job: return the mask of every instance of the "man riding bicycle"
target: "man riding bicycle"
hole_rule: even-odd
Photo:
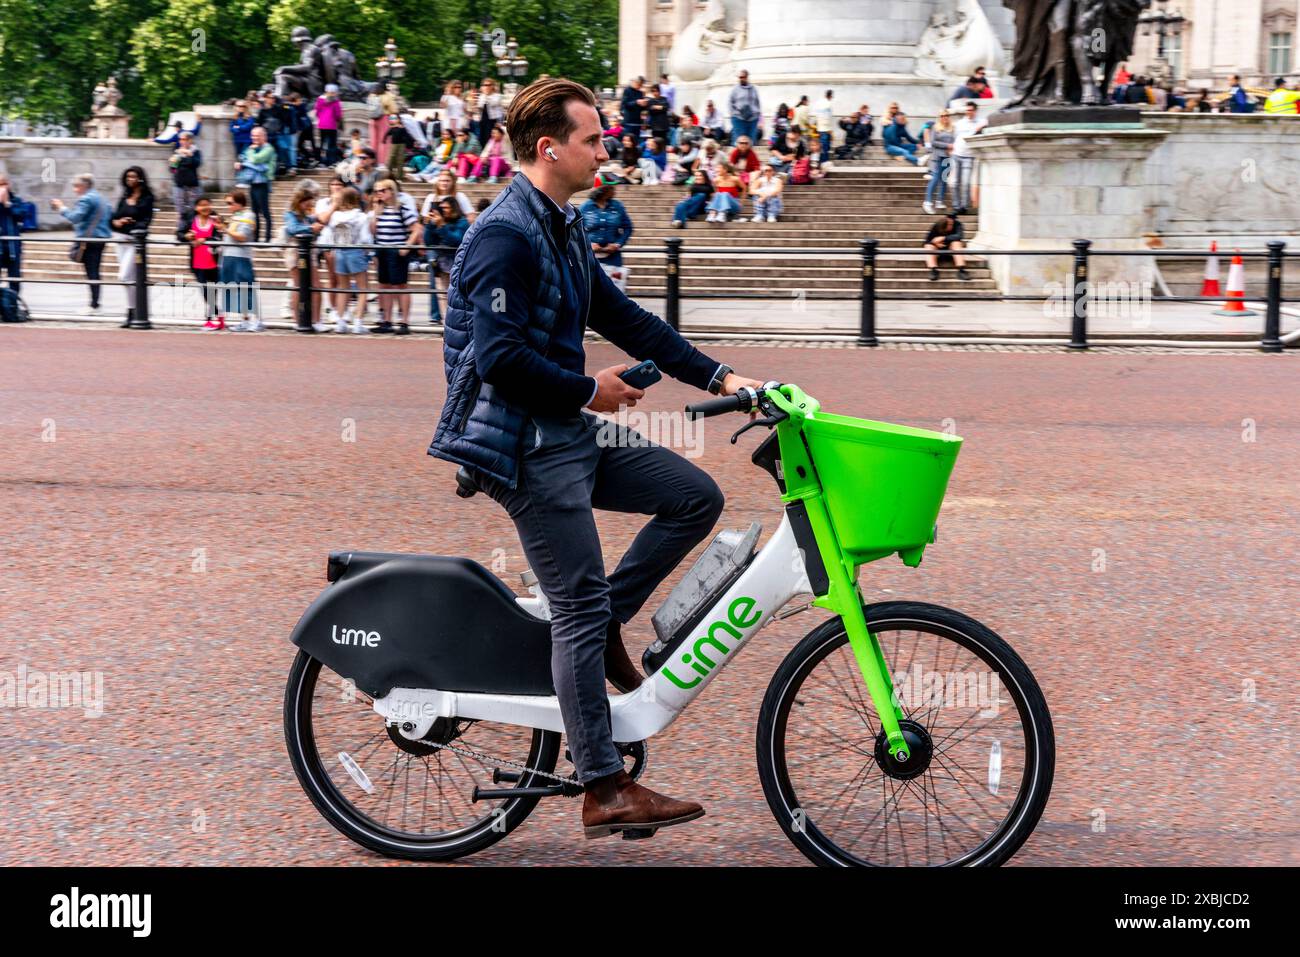
[[[573,761],[584,790],[583,825],[588,838],[609,835],[612,828],[658,828],[702,817],[701,805],[660,795],[630,779],[612,737],[605,678],[621,692],[633,691],[643,680],[624,649],[619,627],[633,617],[656,587],[709,532],[723,509],[723,493],[707,474],[678,455],[622,427],[615,430],[589,412],[613,412],[636,403],[645,393],[621,380],[622,363],[586,376],[583,334],[587,325],[637,359],[650,359],[673,377],[719,395],[762,386],[701,353],[668,325],[627,298],[598,265],[571,196],[590,185],[607,157],[595,98],[588,89],[567,79],[546,79],[516,94],[507,114],[507,128],[522,171],[467,231],[450,271],[444,345],[448,392],[429,454],[461,464],[514,521],[525,555],[552,609],[552,674]],[[607,577],[592,508],[652,515],[612,574]]]

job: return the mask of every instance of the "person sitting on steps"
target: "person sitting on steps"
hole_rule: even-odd
[[[929,281],[937,281],[939,277],[938,267],[940,258],[947,260],[952,259],[957,267],[959,280],[968,281],[972,278],[965,268],[965,257],[955,252],[964,248],[964,229],[956,213],[948,213],[945,217],[932,224],[925,239],[925,249],[932,251],[925,256],[926,263],[929,268]]]

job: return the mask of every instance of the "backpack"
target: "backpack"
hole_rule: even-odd
[[[0,289],[0,321],[11,323],[25,322],[30,320],[30,313],[22,298],[11,289],[6,287]]]
[[[792,184],[806,184],[811,183],[811,161],[809,157],[804,157],[795,161],[791,168],[789,182]]]
[[[22,201],[15,204],[14,212],[19,221],[19,231],[24,232],[36,231],[39,227],[37,206],[34,202]]]

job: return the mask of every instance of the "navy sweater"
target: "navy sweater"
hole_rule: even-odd
[[[471,237],[458,278],[460,290],[473,307],[473,335],[477,370],[483,381],[497,387],[503,396],[536,414],[573,415],[594,398],[597,380],[585,374],[584,332],[587,325],[638,360],[651,359],[667,374],[705,390],[720,364],[702,353],[658,317],[640,307],[616,287],[593,258],[589,245],[584,243],[591,281],[589,290],[583,282],[583,264],[576,261],[577,244],[569,242],[572,231],[580,227],[580,217],[566,224],[564,214],[555,208],[550,226],[559,247],[567,251],[563,264],[563,313],[552,334],[547,356],[529,347],[523,332],[529,320],[530,303],[538,285],[538,267],[525,237],[505,224],[488,223]]]

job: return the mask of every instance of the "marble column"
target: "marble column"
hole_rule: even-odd
[[[619,0],[619,47],[617,84],[620,88],[630,79],[640,75],[649,76],[653,64],[647,62],[647,32],[649,24],[649,0]],[[678,0],[679,5],[691,5],[688,0]]]

